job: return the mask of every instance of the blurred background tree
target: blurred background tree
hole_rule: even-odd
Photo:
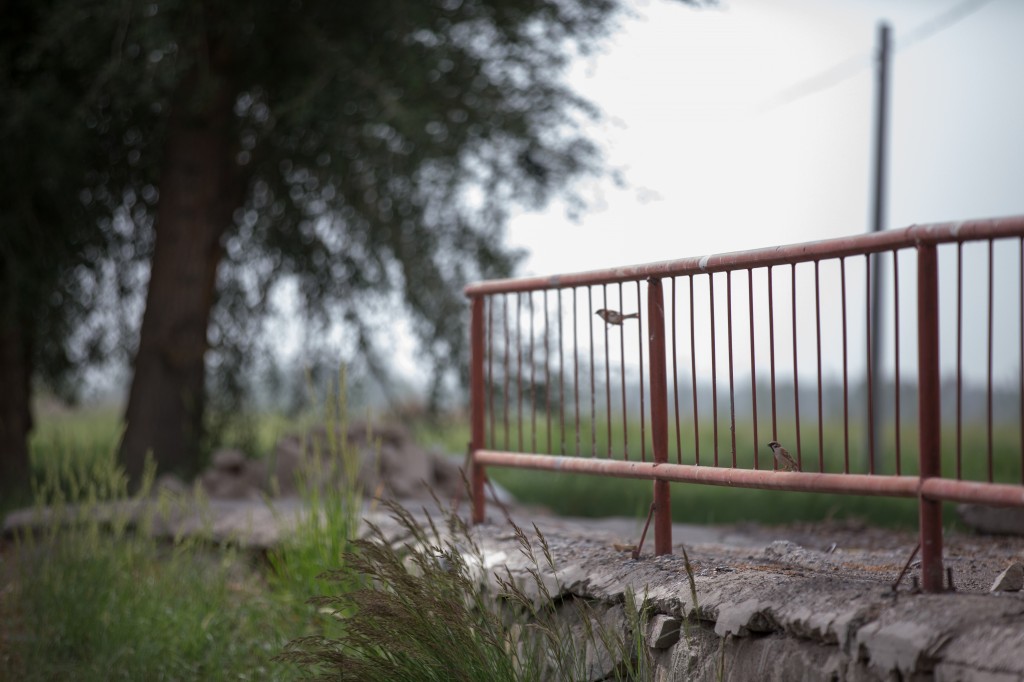
[[[622,9],[618,0],[393,0],[370,4],[313,0],[271,3],[132,2],[60,0],[44,3],[15,0],[0,6],[0,77],[8,96],[0,107],[4,144],[0,248],[0,361],[6,390],[0,401],[0,467],[27,470],[25,437],[31,425],[29,402],[33,377],[73,394],[74,380],[89,362],[120,350],[134,357],[121,457],[132,480],[138,480],[146,452],[152,452],[160,469],[188,475],[198,470],[208,390],[241,393],[274,283],[294,276],[307,320],[342,321],[371,367],[386,368],[388,348],[379,347],[367,311],[401,296],[432,378],[432,399],[464,364],[466,351],[462,286],[469,279],[510,275],[518,256],[502,243],[507,214],[513,206],[539,207],[560,191],[578,206],[573,180],[605,171],[597,147],[580,132],[578,123],[599,113],[561,81],[570,59],[595,47],[613,27]]]

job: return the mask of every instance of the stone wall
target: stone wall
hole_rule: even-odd
[[[580,534],[549,529],[544,533],[557,569],[540,570],[567,625],[582,633],[576,600],[587,600],[590,613],[599,615],[600,626],[630,636],[628,615],[623,612],[626,590],[631,590],[651,608],[643,638],[654,680],[1024,680],[1024,600],[1020,592],[919,594],[908,580],[895,592],[891,585],[899,563],[882,570],[869,562],[859,576],[836,568],[823,554],[787,542],[773,543],[758,549],[700,545],[689,547],[690,576],[683,556],[643,557],[635,561],[601,533]],[[531,565],[498,523],[475,531],[485,556],[497,556],[529,589]],[[611,679],[618,663],[605,652],[595,656],[589,680]],[[851,554],[845,560],[866,561]]]

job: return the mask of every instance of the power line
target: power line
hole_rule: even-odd
[[[903,37],[896,41],[895,50],[899,51],[926,40],[938,33],[954,25],[980,9],[993,0],[968,0],[953,7],[942,14],[906,33]]]
[[[765,100],[757,109],[758,113],[764,113],[790,104],[800,99],[833,87],[857,75],[872,66],[874,54],[868,53],[852,57],[780,91],[775,95]],[[900,51],[927,40],[961,21],[991,2],[993,0],[966,0],[909,31],[896,41],[894,52]]]

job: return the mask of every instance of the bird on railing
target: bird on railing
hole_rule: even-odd
[[[799,466],[786,449],[781,444],[776,441],[772,441],[767,444],[774,454],[775,461],[779,469],[785,471],[801,471]]]
[[[596,310],[595,314],[601,317],[607,324],[616,325],[621,325],[624,320],[634,318],[639,319],[639,313],[623,314],[617,311],[605,309],[604,308]]]

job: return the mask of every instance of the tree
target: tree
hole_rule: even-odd
[[[129,3],[56,1],[37,11],[28,3],[5,3],[3,14],[33,14],[22,41],[75,75],[78,117],[64,123],[88,148],[57,190],[76,197],[85,189],[83,217],[101,214],[99,247],[82,260],[89,265],[117,263],[116,289],[129,298],[137,262],[150,257],[151,264],[127,410],[122,457],[130,476],[137,481],[149,451],[163,470],[196,471],[208,383],[207,362],[222,376],[238,375],[271,287],[285,275],[297,278],[306,312],[314,319],[344,318],[362,349],[373,356],[372,328],[360,313],[398,292],[411,316],[439,388],[442,377],[465,358],[462,283],[471,278],[507,275],[517,259],[500,241],[511,204],[541,205],[579,176],[602,170],[597,148],[579,132],[578,123],[598,113],[559,80],[573,54],[590,49],[611,29],[620,10],[618,0],[387,0],[375,3],[341,3],[319,0],[266,3]]]
[[[297,275],[308,310],[325,315],[328,303],[340,305],[355,334],[369,338],[355,303],[362,297],[397,288],[417,322],[416,330],[437,372],[464,356],[461,286],[469,277],[508,274],[514,259],[500,245],[506,208],[514,198],[538,204],[576,175],[598,168],[597,150],[574,130],[575,120],[595,112],[557,80],[574,46],[587,45],[606,31],[617,8],[616,2],[416,2],[363,3],[312,2],[177,10],[161,7],[179,77],[171,94],[160,175],[153,265],[128,408],[124,455],[129,474],[139,476],[144,454],[152,449],[161,467],[195,470],[202,424],[208,331],[220,344],[243,315],[217,315],[217,309],[238,309],[246,295],[257,308],[274,277]],[[234,285],[233,302],[217,294]],[[240,282],[256,270],[254,281]]]
[[[132,279],[129,268],[118,279],[108,267],[111,251],[134,252],[135,240],[125,241],[126,232],[115,228],[115,216],[130,213],[119,187],[142,187],[131,165],[118,162],[131,149],[119,135],[112,142],[110,120],[116,101],[102,90],[115,82],[113,70],[100,67],[112,61],[102,30],[83,43],[78,30],[102,29],[95,25],[80,26],[81,14],[69,4],[56,8],[30,2],[11,2],[0,5],[0,136],[4,149],[0,162],[0,321],[0,484],[7,491],[28,489],[29,465],[27,438],[33,422],[30,398],[33,382],[40,381],[63,397],[74,397],[82,368],[113,351],[114,338],[100,312],[104,292]],[[134,212],[139,225],[145,222],[145,213]]]

